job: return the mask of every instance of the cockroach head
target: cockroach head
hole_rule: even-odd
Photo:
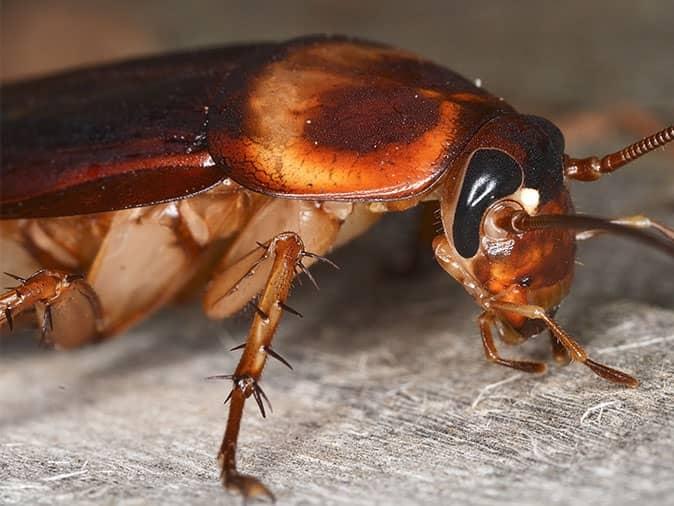
[[[573,207],[563,179],[564,140],[561,133],[552,123],[540,117],[509,114],[494,118],[480,129],[453,168],[455,177],[449,178],[454,184],[446,183],[441,199],[442,218],[447,242],[453,246],[451,256],[466,278],[460,282],[476,284],[479,297],[497,297],[511,302],[540,305],[549,310],[556,307],[567,292],[572,277],[575,254],[575,238],[568,230],[513,231],[510,220],[515,212],[524,212],[529,215],[546,214],[569,214]],[[520,316],[509,323],[518,330],[522,330],[525,322]]]

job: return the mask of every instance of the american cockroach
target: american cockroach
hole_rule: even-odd
[[[44,342],[64,349],[102,340],[119,333],[201,281],[207,282],[202,305],[209,318],[231,317],[252,300],[256,311],[234,374],[217,376],[231,381],[229,416],[218,457],[224,485],[247,496],[273,495],[257,478],[239,473],[236,464],[237,441],[245,400],[252,396],[264,417],[268,401],[259,381],[268,356],[289,365],[271,344],[283,312],[300,314],[286,302],[294,279],[301,273],[314,281],[308,267],[336,248],[367,230],[383,213],[406,210],[426,201],[439,202],[442,229],[431,244],[439,265],[466,288],[482,310],[479,322],[486,359],[525,372],[544,372],[545,363],[501,358],[494,337],[513,345],[545,330],[550,333],[554,358],[561,363],[576,360],[609,381],[634,388],[638,383],[634,377],[593,360],[553,318],[573,279],[576,240],[607,232],[630,236],[674,256],[674,230],[641,216],[607,219],[575,214],[567,185],[569,181],[593,181],[674,139],[673,125],[608,156],[577,159],[565,154],[563,133],[547,119],[519,113],[505,101],[454,72],[399,49],[349,38],[316,36],[279,43],[245,45],[148,58],[72,71],[35,80],[5,84],[2,89],[2,142],[0,183],[2,267],[18,284],[0,296],[0,322],[11,328],[34,313]]]

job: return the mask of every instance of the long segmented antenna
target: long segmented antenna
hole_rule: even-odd
[[[651,227],[660,235],[652,235],[634,226],[615,220],[611,220],[585,215],[540,215],[532,216],[523,211],[516,211],[511,218],[511,226],[513,231],[520,232],[544,229],[568,229],[578,231],[595,231],[599,230],[632,238],[642,242],[674,258],[674,240],[672,240],[671,230],[658,224],[657,227]]]
[[[652,135],[646,137],[635,143],[630,145],[619,151],[607,155],[600,159],[596,156],[579,159],[571,158],[565,155],[564,160],[564,172],[566,177],[581,181],[594,181],[600,178],[604,174],[612,172],[649,152],[661,147],[674,140],[674,126],[668,126],[668,127]]]

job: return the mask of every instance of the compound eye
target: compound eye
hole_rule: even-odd
[[[482,149],[476,151],[470,159],[455,212],[453,227],[453,237],[455,248],[463,258],[472,258],[478,252],[480,241],[480,227],[483,215],[489,206],[497,200],[515,193],[522,186],[523,174],[518,163],[511,157],[502,151],[493,149]]]

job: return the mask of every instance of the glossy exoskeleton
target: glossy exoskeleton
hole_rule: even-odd
[[[572,283],[577,232],[586,237],[605,231],[629,235],[674,255],[674,231],[641,216],[609,221],[575,214],[567,186],[569,180],[591,181],[674,139],[672,126],[604,158],[573,159],[564,154],[564,138],[557,127],[545,119],[518,113],[506,102],[451,71],[400,49],[339,37],[310,37],[277,44],[246,45],[150,58],[72,71],[31,81],[6,84],[2,89],[0,201],[2,269],[15,277],[18,285],[0,296],[0,323],[13,327],[23,315],[36,313],[43,341],[65,348],[107,338],[124,330],[199,281],[207,281],[203,302],[206,315],[216,319],[232,316],[253,299],[256,312],[237,368],[231,376],[230,413],[219,456],[224,484],[246,495],[272,495],[258,479],[239,473],[234,460],[244,401],[252,395],[264,416],[266,396],[258,383],[268,356],[285,361],[270,345],[283,312],[298,313],[286,304],[290,287],[298,272],[311,277],[308,266],[364,231],[384,212],[406,210],[424,201],[439,201],[443,229],[432,244],[439,265],[463,285],[482,310],[479,322],[487,359],[528,373],[545,371],[544,363],[503,359],[495,347],[494,332],[507,343],[515,343],[548,329],[557,361],[579,360],[605,379],[628,386],[638,385],[634,377],[596,362],[552,318]]]

